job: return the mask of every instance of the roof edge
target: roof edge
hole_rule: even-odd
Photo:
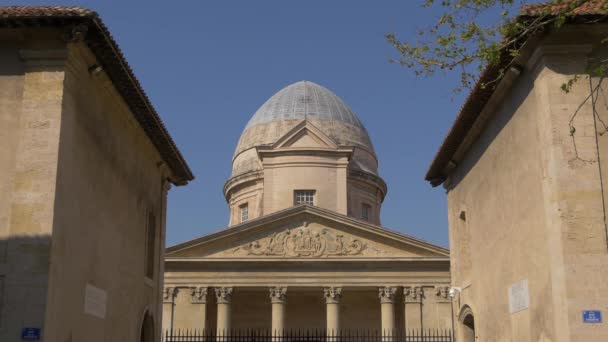
[[[198,245],[231,235],[252,229],[261,225],[271,223],[287,217],[302,213],[307,213],[330,219],[339,219],[344,221],[348,224],[355,225],[368,230],[379,233],[388,237],[406,242],[412,243],[418,247],[429,251],[449,257],[449,249],[415,237],[410,235],[355,219],[351,217],[318,207],[302,204],[268,214],[246,222],[236,225],[190,240],[171,246],[166,249],[167,254]]]
[[[451,127],[437,151],[425,175],[425,179],[434,187],[443,184],[449,175],[449,170],[457,166],[453,158],[478,120],[482,112],[498,88],[503,85],[504,75],[499,79],[501,71],[516,59],[506,49],[501,52],[498,63],[489,65],[482,71],[478,80],[466,99]],[[576,22],[572,19],[596,19],[603,22],[608,20],[607,14],[599,9],[590,9],[585,6],[584,10],[573,9],[569,23]],[[540,6],[546,6],[550,3],[525,6],[521,8],[521,13],[515,20],[522,20],[535,17],[548,12],[540,10]],[[500,80],[492,87],[483,87],[483,85],[496,80]],[[603,2],[592,0],[586,4],[597,6]],[[525,45],[532,36],[540,36],[536,34],[524,38]],[[528,46],[523,48],[532,48]]]
[[[175,185],[184,185],[194,179],[194,175],[167,130],[162,120],[154,108],[119,47],[97,12],[81,7],[47,6],[6,6],[0,8],[0,28],[13,27],[55,27],[69,29],[79,25],[85,25],[87,29],[83,41],[95,56],[136,119],[170,169],[172,174],[170,181]]]

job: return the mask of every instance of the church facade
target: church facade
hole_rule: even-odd
[[[302,81],[286,87],[270,98],[252,117],[239,140],[233,160],[232,175],[225,184],[224,193],[230,209],[229,226],[221,231],[170,247],[166,250],[163,314],[163,329],[206,329],[221,332],[245,329],[267,329],[276,332],[294,329],[326,329],[334,332],[365,329],[386,332],[432,328],[451,329],[452,310],[449,289],[449,253],[446,249],[380,226],[380,211],[388,188],[378,173],[378,161],[366,129],[351,109],[334,93],[312,82]]]

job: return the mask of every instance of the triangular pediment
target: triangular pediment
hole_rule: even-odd
[[[338,148],[336,142],[311,123],[305,120],[304,120],[286,133],[273,144],[272,149],[276,150],[286,148],[304,148],[327,149],[334,149]]]
[[[299,206],[275,213],[232,228],[178,245],[168,248],[166,258],[201,258],[218,259],[233,258],[237,259],[250,258],[262,259],[291,258],[303,259],[320,258],[349,258],[446,258],[450,255],[446,249],[402,234],[369,224],[326,210],[315,207]]]

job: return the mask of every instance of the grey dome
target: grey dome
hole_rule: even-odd
[[[322,120],[333,120],[347,123],[365,131],[365,129],[356,114],[337,96],[329,90],[315,83],[307,81],[300,81],[284,88],[278,92],[269,99],[260,107],[249,121],[245,129],[255,125],[280,120],[303,120],[308,118]]]
[[[241,136],[235,152],[233,163],[233,176],[245,172],[259,168],[254,165],[252,158],[244,156],[239,161],[239,155],[256,146],[272,144],[296,125],[303,120],[307,120],[316,126],[340,145],[358,147],[366,151],[374,160],[364,164],[372,164],[368,167],[361,165],[364,170],[376,173],[377,164],[372,143],[365,128],[357,116],[342,99],[329,90],[315,83],[307,81],[302,81],[291,84],[279,91],[267,100],[255,113],[247,124]]]

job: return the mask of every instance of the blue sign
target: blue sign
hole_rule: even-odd
[[[40,340],[41,334],[41,329],[39,328],[23,328],[21,336],[22,340],[31,341],[35,341]]]
[[[587,310],[582,312],[583,318],[583,322],[586,323],[602,323],[602,318],[601,311],[597,310]]]

